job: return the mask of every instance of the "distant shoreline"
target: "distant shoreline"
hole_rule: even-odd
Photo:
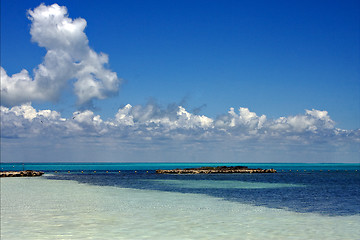
[[[252,169],[245,166],[234,166],[229,167],[225,166],[219,166],[217,167],[208,167],[192,168],[178,169],[166,170],[162,170],[160,169],[156,170],[156,173],[161,174],[209,174],[222,173],[226,174],[239,173],[274,173],[278,172],[274,169],[260,169],[262,168]]]

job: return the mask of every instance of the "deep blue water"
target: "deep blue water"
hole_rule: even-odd
[[[84,164],[24,164],[7,164],[1,163],[2,170],[20,170],[24,167],[25,169],[42,170],[53,174],[45,175],[47,179],[62,180],[72,180],[82,183],[103,186],[112,186],[125,188],[144,189],[186,193],[203,194],[221,198],[225,200],[266,207],[284,209],[299,212],[311,212],[331,216],[342,216],[360,214],[360,164],[251,164],[247,163],[233,164],[223,164],[178,163],[174,164],[164,163],[136,163],[124,163],[96,164],[92,163]],[[199,175],[160,175],[155,173],[155,169],[165,169],[225,165],[229,166],[242,165],[257,168],[275,168],[279,172],[274,174],[221,174]],[[222,182],[241,183],[261,183],[274,184],[275,187],[253,188],[235,188],[217,187],[213,188],[205,187],[192,187],[195,182],[204,182],[217,184]],[[286,187],[276,187],[276,184],[292,184]],[[167,184],[174,181],[181,184]]]

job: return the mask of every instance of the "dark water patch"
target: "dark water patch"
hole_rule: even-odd
[[[154,190],[185,193],[204,194],[230,201],[272,208],[276,208],[299,212],[309,213],[309,212],[332,216],[343,216],[360,214],[360,172],[350,171],[312,172],[306,172],[292,173],[288,172],[273,174],[232,174],[188,175],[163,175],[155,174],[154,171],[134,171],[127,170],[119,172],[110,172],[100,171],[95,172],[72,173],[63,172],[47,176],[48,179],[74,180],[80,183],[102,186],[112,186],[126,188]],[[205,182],[208,184],[215,184],[211,187],[203,187]],[[250,188],[242,188],[241,186],[248,183]],[[231,187],[227,187],[227,183],[231,182]],[[238,183],[240,187],[233,187]],[[256,183],[261,187],[256,187]]]

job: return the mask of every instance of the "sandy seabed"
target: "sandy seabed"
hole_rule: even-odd
[[[195,194],[133,189],[107,186],[94,186],[66,180],[51,180],[44,177],[26,178],[1,178],[1,240],[14,239],[153,239],[279,239],[358,239],[360,235],[360,216],[326,216],[310,213],[298,213],[281,209],[275,209],[232,202],[202,194]]]

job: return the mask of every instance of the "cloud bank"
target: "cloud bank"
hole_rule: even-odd
[[[104,120],[100,116],[89,110],[74,112],[71,118],[63,118],[59,112],[48,110],[36,110],[29,103],[9,108],[2,106],[0,110],[1,116],[1,130],[3,138],[30,138],[41,136],[46,138],[89,137],[108,137],[117,140],[135,141],[140,140],[154,141],[161,140],[199,141],[203,142],[228,140],[237,142],[252,141],[263,142],[275,140],[280,140],[287,143],[309,144],[323,142],[338,144],[349,142],[360,143],[360,130],[344,130],[336,128],[335,124],[326,111],[312,110],[306,110],[304,114],[300,114],[295,116],[281,117],[277,119],[269,119],[264,115],[259,116],[247,108],[240,108],[236,111],[233,107],[225,114],[213,119],[203,115],[192,114],[181,106],[170,105],[166,108],[162,108],[155,104],[140,105],[134,106],[128,104],[117,111],[112,118]]]
[[[46,110],[36,110],[30,103],[10,108],[4,106],[0,107],[1,121],[1,150],[2,161],[40,161],[44,162],[59,161],[70,161],[97,162],[102,161],[119,162],[180,162],[291,162],[359,162],[360,130],[345,130],[336,128],[334,122],[326,111],[312,110],[307,110],[302,114],[274,119],[270,119],[263,115],[259,115],[246,108],[231,109],[226,113],[215,118],[191,113],[181,106],[172,104],[164,108],[153,103],[133,106],[129,104],[118,109],[111,118],[105,119],[89,110],[73,112],[72,116],[64,119],[58,111]]]
[[[86,24],[86,20],[81,18],[73,19],[69,18],[66,7],[55,4],[48,6],[42,4],[33,10],[28,10],[28,17],[31,22],[31,26],[30,33],[33,41],[47,50],[44,61],[33,70],[33,79],[30,75],[28,71],[24,69],[19,73],[8,76],[5,70],[1,66],[1,101],[3,106],[14,106],[26,103],[32,101],[56,101],[60,96],[62,91],[68,81],[74,81],[74,91],[78,100],[78,104],[84,104],[94,99],[103,99],[118,92],[120,81],[116,74],[105,67],[108,62],[108,56],[103,53],[97,53],[88,46],[88,39],[84,31]]]

